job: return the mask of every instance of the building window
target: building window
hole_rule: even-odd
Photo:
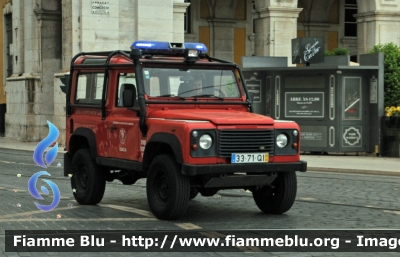
[[[253,26],[252,30],[254,34],[255,32],[255,19],[253,18],[252,23],[252,28]],[[256,1],[252,0],[252,10],[255,10],[256,9],[255,2]]]
[[[189,5],[184,15],[184,33],[191,33],[191,22],[190,24],[191,16],[191,5]],[[185,0],[184,2],[186,3],[190,3],[190,0]]]
[[[6,42],[4,43],[6,43],[7,69],[6,73],[7,77],[10,77],[13,73],[13,56],[11,55],[11,51],[10,47],[13,42],[12,39],[12,14],[10,13],[11,14],[7,14],[3,17],[5,18],[6,38],[5,36]]]
[[[357,1],[355,0],[345,0],[344,19],[344,32],[346,37],[357,37],[357,25],[356,18],[353,16],[358,13],[357,12]]]

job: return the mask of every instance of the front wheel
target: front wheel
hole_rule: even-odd
[[[297,180],[296,173],[293,171],[289,172],[285,172],[279,173],[278,177],[274,180],[271,186],[264,186],[258,190],[253,191],[253,197],[255,202],[259,209],[265,213],[276,214],[281,214],[288,211],[292,206],[295,200],[297,192]]]
[[[74,156],[72,162],[73,175],[71,179],[71,185],[73,192],[75,198],[78,203],[88,205],[94,205],[100,202],[103,197],[105,191],[105,187],[106,183],[104,173],[100,166],[96,164],[92,157],[90,156],[90,152],[88,148],[84,148],[77,151]]]
[[[147,186],[147,196],[150,209],[157,218],[165,220],[172,220],[177,219],[185,213],[188,205],[190,194],[190,182],[189,178],[180,172],[180,166],[171,155],[159,155],[152,161],[148,171],[146,188]]]

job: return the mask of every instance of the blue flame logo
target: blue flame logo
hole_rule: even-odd
[[[51,122],[47,121],[49,128],[49,133],[47,137],[40,142],[39,142],[34,151],[33,158],[35,163],[40,167],[45,168],[49,167],[56,157],[58,152],[58,143],[56,143],[54,147],[47,151],[47,152],[43,161],[43,156],[45,151],[52,143],[56,141],[59,135],[59,131]],[[59,189],[56,184],[49,180],[43,179],[42,180],[49,185],[53,192],[53,202],[49,205],[42,205],[34,201],[34,203],[40,210],[45,211],[49,211],[55,208],[59,204],[60,200],[60,193]],[[39,193],[36,188],[36,184],[39,177],[42,175],[52,176],[48,172],[44,171],[40,171],[31,176],[28,182],[28,189],[31,195],[35,198],[41,200],[45,200]],[[49,195],[48,189],[42,185],[41,190],[45,195]]]
[[[33,203],[41,210],[44,211],[49,211],[53,209],[59,204],[60,200],[60,193],[59,189],[56,184],[49,180],[43,179],[41,179],[49,185],[53,192],[53,196],[54,196],[52,203],[49,205],[42,205],[36,202]],[[35,198],[40,200],[44,200],[44,199],[39,193],[36,188],[36,185],[38,178],[42,175],[52,176],[47,172],[45,171],[41,171],[36,173],[29,179],[28,184],[28,189],[31,195]],[[48,189],[44,186],[43,187],[42,185],[41,190],[45,195],[49,195],[49,193]]]
[[[58,130],[51,122],[47,121],[49,128],[49,133],[47,137],[40,142],[38,144],[35,149],[33,156],[33,158],[36,164],[41,167],[44,168],[48,167],[53,162],[57,155],[58,151],[58,143],[51,149],[46,153],[45,157],[46,165],[43,160],[43,155],[47,147],[48,147],[57,139],[59,135],[59,131]]]

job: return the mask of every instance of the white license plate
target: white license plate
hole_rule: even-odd
[[[267,153],[233,153],[231,156],[231,163],[253,163],[268,162],[269,160],[269,154]]]

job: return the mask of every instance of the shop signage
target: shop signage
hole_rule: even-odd
[[[91,8],[92,10],[92,14],[109,14],[110,8],[110,2],[108,1],[104,1],[92,0],[92,4]]]
[[[342,143],[343,147],[360,147],[362,146],[361,141],[362,138],[361,133],[361,127],[343,127],[343,139]]]
[[[292,39],[292,64],[306,64],[319,63],[324,62],[324,42],[323,38],[308,38],[304,37],[300,38]]]
[[[324,92],[285,92],[285,118],[324,118]]]
[[[249,93],[253,93],[253,102],[258,103],[262,102],[261,101],[261,80],[257,80],[255,77],[251,77],[250,80],[246,80],[246,85]]]

